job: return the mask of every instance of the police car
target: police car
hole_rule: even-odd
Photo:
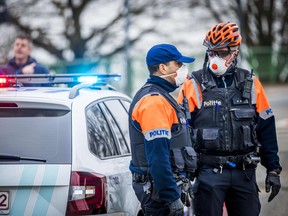
[[[131,101],[129,97],[117,91],[108,84],[109,80],[119,79],[120,75],[99,75],[95,74],[91,77],[87,74],[80,77],[76,74],[72,75],[36,75],[0,76],[0,133],[0,215],[9,215],[13,216],[30,215],[40,216],[75,215],[141,215],[140,205],[132,188],[131,174],[128,168],[130,160],[130,151],[128,129],[128,108]],[[71,87],[45,87],[45,85],[57,84],[78,84]],[[80,83],[81,79],[88,80],[92,78],[94,83]],[[22,87],[26,85],[44,85],[40,87]]]

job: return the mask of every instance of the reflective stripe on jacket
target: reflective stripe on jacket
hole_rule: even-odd
[[[154,84],[147,84],[139,90],[133,99],[129,112],[130,119],[129,124],[132,158],[132,166],[136,171],[136,168],[140,169],[142,173],[148,173],[152,176],[156,189],[158,190],[160,199],[166,201],[175,201],[175,198],[179,196],[173,172],[192,171],[195,167],[191,168],[191,160],[196,162],[196,155],[191,142],[190,136],[186,122],[185,116],[177,102],[165,90]],[[194,151],[194,155],[185,158],[185,155],[191,154],[192,150]]]

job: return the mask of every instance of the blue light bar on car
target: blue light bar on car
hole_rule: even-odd
[[[77,82],[82,83],[95,83],[100,82],[105,83],[109,80],[114,81],[119,81],[121,77],[121,76],[117,74],[113,74],[97,75],[92,76],[88,74],[86,75],[81,75],[78,77],[76,77],[77,81]]]
[[[96,76],[93,77],[87,76],[84,77],[82,76],[77,78],[78,82],[83,83],[97,83],[98,79],[98,77]]]
[[[119,74],[102,74],[96,75],[98,74],[93,75],[89,74],[84,74],[77,77],[75,77],[79,83],[98,83],[96,82],[107,83],[109,81],[119,81],[121,77]]]
[[[92,73],[94,74],[33,74],[25,75],[27,74],[13,75],[0,75],[0,79],[4,78],[10,81],[6,84],[10,86],[14,86],[16,82],[16,84],[24,84],[22,85],[29,84],[70,84],[89,83],[93,84],[93,83],[97,84],[98,83],[104,84],[109,82],[110,81],[119,81],[121,77],[121,75],[117,74],[96,74]]]

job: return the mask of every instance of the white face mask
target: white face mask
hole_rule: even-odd
[[[187,66],[183,64],[175,73],[165,75],[159,76],[163,78],[165,77],[174,76],[175,76],[175,82],[176,86],[180,86],[181,85],[186,81],[188,74],[188,68]]]
[[[181,85],[186,81],[188,74],[188,68],[187,66],[183,64],[176,72],[177,76],[176,74],[175,80],[176,86],[180,86]]]
[[[209,63],[209,68],[215,75],[220,76],[224,74],[227,70],[230,65],[227,65],[227,61],[224,59],[217,56],[213,57],[210,57],[209,59],[210,65]]]

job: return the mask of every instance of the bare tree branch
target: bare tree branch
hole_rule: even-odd
[[[207,7],[209,9],[212,14],[212,15],[219,23],[222,22],[221,14],[222,15],[224,14],[222,13],[218,10],[213,7],[212,5],[212,1],[208,0],[206,0],[204,1],[205,7]],[[217,3],[221,3],[221,1],[217,1]]]
[[[129,42],[131,46],[138,41],[138,39],[146,34],[147,34],[154,31],[154,28],[151,28],[144,30],[133,39],[132,38]],[[124,44],[121,46],[120,46],[117,48],[112,52],[105,54],[105,57],[111,57],[116,54],[124,50]],[[100,59],[102,57],[104,57],[100,55]]]

